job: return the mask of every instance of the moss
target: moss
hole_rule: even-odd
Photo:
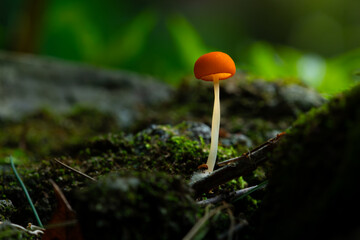
[[[29,193],[43,223],[46,223],[50,218],[56,202],[52,187],[48,179],[53,179],[61,188],[64,192],[66,196],[71,198],[70,191],[84,185],[86,181],[85,178],[59,166],[58,164],[44,161],[40,164],[36,164],[30,163],[16,166],[18,171]],[[0,175],[0,196],[3,198],[7,198],[13,202],[15,210],[9,217],[9,221],[25,226],[29,223],[36,223],[36,220],[24,193],[10,168],[3,168],[3,174]],[[77,161],[62,159],[62,161],[70,165],[74,165]]]
[[[276,166],[269,183],[268,193],[261,211],[262,215],[258,228],[262,230],[259,235],[259,239],[265,238],[270,239],[303,239],[307,237],[325,239],[355,239],[358,226],[357,222],[352,220],[357,218],[359,211],[359,191],[355,184],[360,181],[358,172],[360,168],[358,143],[360,139],[360,129],[359,125],[360,119],[360,84],[350,91],[344,93],[334,98],[325,106],[302,116],[296,121],[277,150],[274,159]]]
[[[194,141],[192,136],[182,124],[178,126],[160,125],[153,126],[134,135],[122,133],[114,134],[108,134],[93,138],[88,145],[83,148],[78,156],[75,155],[71,158],[61,158],[60,161],[94,177],[99,177],[109,172],[122,171],[127,171],[162,172],[175,175],[180,175],[185,179],[189,179],[198,166],[206,162],[208,154],[208,146],[200,140]],[[44,160],[41,164],[37,165],[29,162],[18,166],[18,169],[38,210],[40,216],[44,222],[48,221],[55,203],[51,185],[47,179],[53,179],[63,190],[68,198],[72,199],[71,191],[79,187],[84,186],[86,179],[55,163]],[[33,215],[24,195],[10,169],[9,168],[7,174],[0,176],[1,188],[0,194],[4,195],[13,201],[16,201],[16,207],[19,214],[15,214],[11,220],[20,224],[30,222],[34,222]],[[227,148],[219,147],[218,159],[223,160],[240,154],[231,147]]]
[[[43,110],[25,117],[19,121],[5,121],[0,124],[0,158],[6,157],[10,154],[22,153],[18,156],[23,160],[32,159],[40,159],[50,156],[72,154],[78,150],[83,143],[85,139],[107,132],[116,130],[118,127],[114,118],[108,114],[92,109],[82,108],[78,107],[68,114],[64,115],[57,115],[46,110]]]
[[[82,158],[89,158],[87,162],[90,168],[95,168],[98,172],[104,167],[115,169],[130,169],[149,171],[155,170],[175,174],[181,174],[187,178],[196,170],[198,166],[206,161],[207,154],[199,142],[191,140],[186,136],[180,135],[176,127],[172,127],[164,125],[157,125],[149,128],[140,132],[133,136],[126,136],[122,133],[116,135],[111,134],[94,139],[83,153]],[[95,161],[99,164],[94,164]]]
[[[101,238],[110,239],[181,239],[186,232],[192,227],[195,221],[197,208],[191,197],[191,191],[182,181],[179,177],[175,177],[164,173],[128,172],[104,177],[98,183],[92,184],[86,188],[78,192],[76,208],[80,218],[80,223],[86,239],[97,239]]]
[[[11,216],[16,211],[11,201],[11,200],[6,199],[4,200],[0,200],[0,221],[2,221],[9,220]]]

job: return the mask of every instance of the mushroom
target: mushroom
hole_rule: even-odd
[[[235,64],[230,56],[222,52],[211,52],[201,56],[195,63],[194,70],[195,77],[202,80],[209,81],[213,81],[214,87],[214,103],[212,120],[211,137],[211,143],[210,150],[206,165],[208,168],[204,171],[207,173],[211,173],[214,168],[216,160],[218,145],[219,132],[220,122],[220,105],[219,80],[223,80],[231,77],[235,74],[236,70]]]

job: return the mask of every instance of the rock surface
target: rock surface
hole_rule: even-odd
[[[69,63],[49,58],[39,57],[30,55],[9,53],[0,51],[0,119],[18,119],[25,115],[43,108],[48,108],[55,112],[59,113],[68,112],[73,106],[77,105],[99,109],[103,111],[113,113],[118,120],[121,126],[127,126],[133,121],[140,117],[141,110],[152,105],[169,99],[172,90],[167,86],[152,78],[127,72],[97,69],[97,68],[79,64]]]

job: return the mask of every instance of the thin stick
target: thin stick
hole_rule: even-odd
[[[277,145],[279,141],[285,134],[283,133],[276,136],[276,137],[269,140],[263,144],[248,153],[244,154],[237,158],[231,159],[231,162],[227,162],[227,164],[221,168],[216,170],[203,178],[189,185],[195,190],[195,195],[197,196],[233,179],[240,176],[244,176],[250,173],[256,169],[258,165],[268,160],[269,158],[269,154]]]
[[[61,162],[55,158],[54,160],[61,165],[66,168],[80,175],[89,179],[93,181],[95,181],[97,180],[89,176],[84,173],[80,172],[80,171],[73,168]]]
[[[210,204],[214,204],[224,200],[236,198],[241,196],[253,189],[257,187],[257,185],[250,187],[232,192],[227,194],[222,194],[205,200],[199,201],[196,203],[200,206],[204,206]]]
[[[44,234],[45,229],[43,228],[41,228],[37,227],[40,229],[33,230],[29,230],[25,228],[20,225],[9,222],[1,222],[0,220],[0,224],[4,224],[4,225],[6,224],[11,226],[15,228],[25,232],[29,234],[39,236],[39,234]]]
[[[16,169],[14,163],[12,156],[10,156],[10,161],[12,169],[18,181],[21,186],[31,207],[37,221],[39,226],[43,228],[43,226],[39,216],[34,205],[30,196],[27,190],[25,185],[21,179],[21,178]]]
[[[245,193],[237,197],[233,202],[235,202],[241,199],[242,199],[247,196],[256,191],[260,189],[262,189],[266,187],[268,183],[268,180],[265,180],[265,181],[256,186]]]
[[[279,134],[274,138],[272,138],[267,141],[264,143],[258,146],[251,151],[244,153],[239,157],[237,157],[223,161],[217,164],[219,166],[224,166],[231,163],[238,161],[244,158],[251,157],[251,154],[268,145],[278,141],[282,136],[286,134],[287,133],[283,132]]]
[[[232,240],[233,238],[235,223],[235,218],[233,214],[233,213],[230,208],[227,208],[228,215],[230,220],[230,226],[228,232],[228,240]]]
[[[194,238],[194,237],[205,223],[206,223],[206,221],[219,212],[221,212],[223,209],[228,208],[228,205],[223,205],[219,207],[210,211],[210,212],[206,210],[205,215],[201,218],[196,223],[186,235],[183,239],[184,240],[190,240]]]
[[[241,220],[241,222],[240,222],[235,226],[231,230],[230,232],[230,230],[222,234],[218,237],[219,240],[224,239],[227,237],[229,239],[233,239],[232,236],[232,234],[241,230],[248,225],[248,222],[245,220]]]

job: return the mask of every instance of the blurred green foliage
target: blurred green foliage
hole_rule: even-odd
[[[333,94],[346,89],[350,87],[360,80],[359,74],[360,70],[360,48],[337,56],[332,58],[325,58],[315,54],[305,53],[299,51],[288,47],[275,47],[263,42],[253,43],[249,49],[247,55],[248,63],[242,67],[250,72],[253,77],[261,77],[269,80],[293,78],[301,79],[304,83],[312,87],[325,94]]]
[[[170,83],[176,84],[184,77],[192,75],[193,64],[199,56],[207,52],[217,50],[227,52],[234,58],[238,68],[249,73],[251,78],[280,79],[299,79],[323,93],[332,94],[349,87],[359,80],[360,58],[360,19],[356,9],[360,4],[350,0],[316,1],[306,0],[297,2],[281,0],[246,1],[227,0],[223,3],[214,0],[204,1],[187,1],[172,3],[159,0],[151,2],[142,0],[138,2],[109,0],[99,1],[73,0],[5,0],[0,3],[0,49],[12,50],[53,56],[65,59],[93,64],[98,66],[129,70],[152,75]]]

